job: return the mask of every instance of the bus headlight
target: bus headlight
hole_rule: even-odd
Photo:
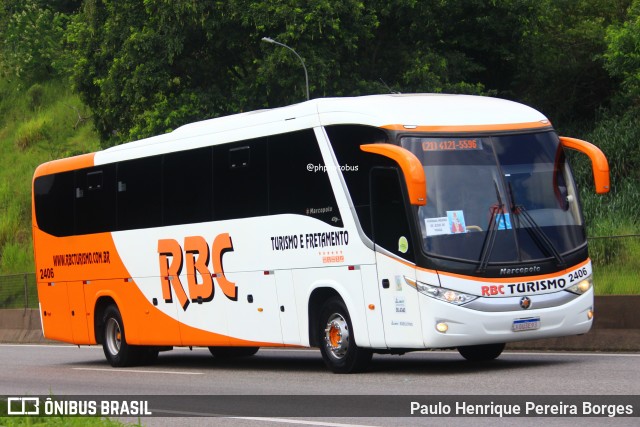
[[[592,275],[588,277],[581,280],[581,281],[574,285],[566,289],[567,291],[580,295],[584,294],[586,292],[593,287],[593,282]]]
[[[457,291],[430,285],[420,282],[410,281],[410,284],[414,285],[419,292],[425,295],[435,299],[457,305],[463,305],[479,297],[467,294]]]

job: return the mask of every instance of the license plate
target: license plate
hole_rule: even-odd
[[[531,318],[519,319],[514,320],[512,326],[512,331],[517,332],[531,330],[535,330],[540,328],[540,317]]]

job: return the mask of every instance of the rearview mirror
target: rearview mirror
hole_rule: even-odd
[[[601,194],[609,192],[610,188],[610,179],[608,162],[603,152],[596,146],[586,141],[574,138],[566,137],[559,137],[563,147],[576,150],[585,154],[590,158],[592,164],[592,168],[596,193]]]

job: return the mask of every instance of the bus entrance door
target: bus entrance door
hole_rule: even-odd
[[[376,249],[376,258],[378,282],[386,345],[390,348],[410,348],[423,347],[417,289],[408,283],[415,283],[416,275],[413,263],[414,253],[407,213],[404,201],[399,171],[394,167],[386,168],[377,167],[372,169],[370,177],[371,204],[374,242]]]

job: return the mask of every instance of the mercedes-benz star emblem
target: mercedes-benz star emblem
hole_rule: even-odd
[[[527,309],[531,307],[531,302],[530,298],[525,296],[526,297],[521,298],[520,303],[521,308],[526,310]]]

